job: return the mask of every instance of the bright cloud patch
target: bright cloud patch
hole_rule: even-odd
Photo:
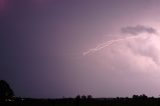
[[[83,56],[98,58],[95,60],[99,61],[100,65],[102,66],[105,64],[111,64],[107,67],[111,67],[111,66],[115,68],[114,70],[123,70],[126,72],[128,72],[124,70],[127,70],[133,72],[144,72],[148,74],[149,75],[156,75],[156,74],[152,72],[158,72],[160,63],[160,46],[159,48],[160,42],[160,36],[155,32],[157,32],[154,28],[154,31],[149,31],[149,29],[146,29],[146,33],[140,33],[136,36],[131,36],[119,39],[113,40],[111,40],[105,43],[100,44],[96,47],[88,50],[89,51],[83,52]],[[137,33],[140,32],[139,30]],[[108,69],[111,70],[113,69]]]
[[[151,27],[147,27],[140,25],[138,25],[134,27],[129,27],[131,26],[123,28],[121,30],[123,34],[127,33],[128,34],[132,34],[132,36],[122,38],[118,39],[114,39],[98,45],[97,47],[89,49],[88,51],[83,52],[83,56],[85,56],[89,54],[91,54],[97,51],[99,51],[104,48],[109,46],[118,42],[122,42],[126,40],[128,41],[132,39],[138,39],[143,38],[143,39],[147,37],[149,38],[144,40],[150,40],[149,37],[150,39],[150,35],[155,36],[157,35],[157,31],[153,28]],[[133,36],[136,35],[138,36]]]

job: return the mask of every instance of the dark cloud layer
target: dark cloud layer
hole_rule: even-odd
[[[154,28],[142,25],[139,25],[135,26],[128,26],[121,29],[121,32],[124,33],[128,34],[137,35],[143,33],[155,34],[157,32],[155,28],[154,30]]]

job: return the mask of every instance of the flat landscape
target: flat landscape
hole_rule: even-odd
[[[147,98],[140,97],[136,98],[120,98],[116,97],[118,98],[71,98],[55,99],[39,99],[23,98],[9,99],[5,101],[1,101],[0,104],[0,106],[6,105],[13,106],[13,105],[20,106],[159,106],[160,104],[160,98],[147,97]]]

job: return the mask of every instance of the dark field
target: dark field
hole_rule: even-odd
[[[5,100],[7,101],[2,101],[0,102],[0,106],[7,106],[5,105],[12,106],[43,106],[160,106],[160,98],[156,98],[150,97],[152,98],[93,98],[87,99],[71,98],[55,99],[32,99],[28,98],[22,99],[23,98],[10,99]]]

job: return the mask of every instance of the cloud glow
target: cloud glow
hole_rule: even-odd
[[[138,25],[134,27],[127,26],[129,27],[122,28],[121,30],[123,34],[127,34],[125,33],[129,34],[129,37],[126,37],[118,39],[111,40],[104,43],[100,44],[96,47],[88,50],[88,51],[83,52],[83,56],[85,56],[96,52],[99,51],[104,48],[112,45],[118,42],[122,42],[127,40],[141,38],[146,38],[148,36],[149,38],[151,34],[151,36],[157,35],[157,31],[153,28],[151,27],[147,27],[142,25]]]

